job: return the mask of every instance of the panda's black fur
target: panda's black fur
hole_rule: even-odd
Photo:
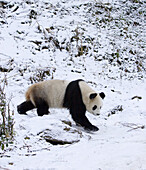
[[[68,109],[74,121],[78,124],[84,127],[85,129],[95,131],[99,130],[98,127],[95,126],[90,123],[85,114],[87,109],[83,101],[81,90],[79,84],[79,82],[84,81],[80,79],[78,80],[72,81],[68,83],[65,92],[63,102],[63,107]],[[43,116],[44,114],[48,114],[49,105],[44,99],[37,96],[37,93],[34,97],[34,101],[32,103],[31,99],[27,100],[18,106],[17,107],[18,113],[21,114],[26,114],[26,112],[35,108],[37,108],[38,117],[39,116]],[[95,98],[97,94],[95,93],[94,93],[90,95],[90,98],[91,100]],[[100,93],[99,95],[103,98],[105,97],[104,93]],[[35,106],[34,104],[35,102]]]
[[[86,108],[83,102],[82,97],[81,91],[79,85],[79,81],[84,81],[81,79],[77,80],[76,80],[69,83],[67,87],[65,95],[64,100],[63,106],[68,109],[69,109],[70,113],[71,114],[74,121],[78,124],[86,128],[87,129],[95,131],[99,130],[98,129],[98,128],[92,125],[89,121],[85,115],[86,111]]]

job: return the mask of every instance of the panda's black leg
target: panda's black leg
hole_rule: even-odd
[[[45,104],[43,107],[43,105],[37,108],[38,117],[39,116],[47,115],[48,113],[48,108]]]
[[[46,116],[49,112],[48,109],[49,109],[48,105],[43,99],[39,98],[36,100],[35,101],[35,102],[37,109],[38,116],[42,116],[46,114]]]
[[[35,108],[35,107],[31,101],[26,101],[17,106],[17,110],[19,114],[26,114],[26,112]]]
[[[86,130],[97,131],[99,130],[99,128],[91,124],[88,119],[85,115],[85,113],[79,114],[73,113],[71,112],[72,117],[75,122],[85,128]]]
[[[82,120],[80,120],[80,123],[86,130],[97,131],[99,130],[99,128],[95,126],[90,123],[86,116],[82,117]]]

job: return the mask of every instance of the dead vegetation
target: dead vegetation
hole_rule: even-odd
[[[14,115],[13,111],[10,110],[10,102],[6,97],[5,89],[6,83],[7,81],[5,76],[5,80],[2,84],[1,82],[0,89],[0,146],[3,151],[7,146],[8,148],[8,145],[13,143],[14,135],[14,127],[13,129],[14,124],[13,113]]]

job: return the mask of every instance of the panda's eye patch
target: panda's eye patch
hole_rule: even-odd
[[[92,110],[96,110],[97,108],[96,104],[92,109]]]

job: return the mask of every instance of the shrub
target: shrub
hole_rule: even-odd
[[[13,112],[10,111],[9,103],[11,103],[6,100],[5,87],[6,83],[4,83],[2,88],[2,85],[0,85],[0,147],[3,151],[8,145],[9,144],[13,143],[14,133],[13,127],[14,125],[14,120],[12,116],[13,116]]]

